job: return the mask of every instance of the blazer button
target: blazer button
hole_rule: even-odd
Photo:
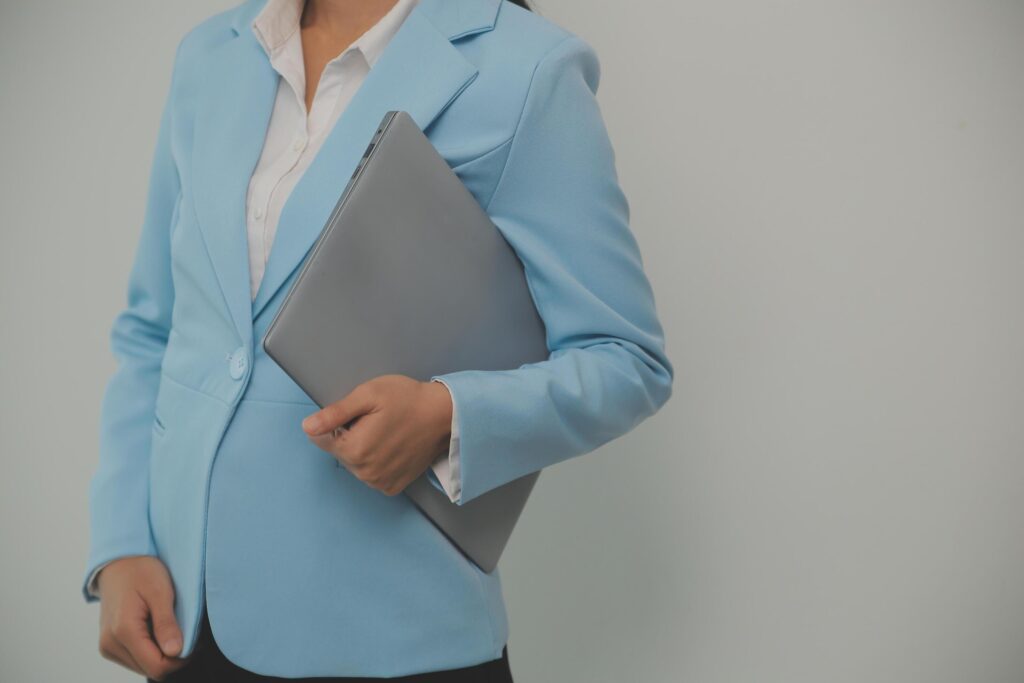
[[[244,347],[238,347],[231,355],[228,361],[229,365],[229,374],[233,379],[238,380],[244,376],[248,365],[247,355]]]

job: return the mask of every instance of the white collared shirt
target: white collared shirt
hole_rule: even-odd
[[[306,83],[300,24],[305,0],[269,0],[252,22],[252,29],[274,68],[281,76],[261,156],[250,179],[246,203],[251,295],[254,300],[263,276],[284,204],[301,177],[312,162],[324,141],[371,69],[418,0],[399,0],[381,19],[325,65],[317,85],[311,107],[306,111]],[[458,466],[458,425],[453,404],[452,435],[449,453],[439,457],[431,466],[450,499],[457,502],[461,493]]]
[[[273,67],[281,76],[260,159],[250,179],[246,201],[247,230],[251,295],[254,300],[263,277],[283,206],[294,188],[315,157],[325,139],[375,63],[418,0],[400,0],[378,21],[324,67],[309,112],[305,103],[306,84],[300,25],[305,0],[269,0],[250,25],[256,37],[267,54]],[[450,449],[430,465],[451,500],[458,501],[460,496],[458,423],[453,404]],[[106,563],[95,569],[88,584],[90,593],[98,596],[97,575]]]

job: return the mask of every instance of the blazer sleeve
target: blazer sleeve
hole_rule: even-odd
[[[180,179],[172,151],[172,108],[181,52],[180,42],[175,55],[170,88],[163,107],[151,166],[145,213],[127,286],[127,304],[116,317],[110,331],[110,347],[117,364],[116,369],[106,385],[101,404],[99,438],[99,462],[91,481],[89,493],[90,540],[86,571],[82,589],[87,603],[99,598],[89,591],[89,580],[95,569],[121,556],[157,555],[148,520],[148,470],[154,412],[162,361],[171,325],[171,311],[174,297],[170,263],[170,231],[176,219],[181,197]]]
[[[674,368],[664,352],[664,333],[656,314],[653,291],[643,270],[640,252],[629,226],[629,207],[616,175],[614,153],[596,98],[601,69],[594,49],[582,39],[571,34],[550,50],[536,66],[502,174],[485,209],[523,262],[531,294],[546,327],[549,359],[503,371],[460,371],[434,376],[449,386],[460,421],[460,506],[511,480],[594,449],[627,432],[656,411],[670,398]]]

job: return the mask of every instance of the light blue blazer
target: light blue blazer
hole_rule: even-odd
[[[404,495],[388,496],[363,484],[307,439],[300,424],[317,406],[262,350],[259,342],[385,111],[408,110],[492,218],[523,261],[533,297],[547,327],[550,359],[507,371],[465,371],[437,376],[449,385],[460,420],[462,504],[519,476],[593,450],[633,428],[669,400],[673,372],[614,166],[614,154],[596,100],[599,61],[588,43],[538,15],[501,0],[421,0],[395,35],[285,205],[264,278],[255,300],[250,296],[244,204],[248,182],[261,150],[279,79],[248,25],[267,0],[251,0],[203,21],[180,41],[154,155],[146,212],[128,287],[127,304],[112,326],[111,343],[118,365],[103,398],[99,464],[90,489],[91,544],[85,576],[105,561],[128,555],[158,555],[172,575],[186,656],[193,650],[204,599],[215,636],[227,657],[253,672],[284,677],[341,676],[389,677],[466,666],[499,657],[509,632],[498,570],[486,575],[462,556]]]

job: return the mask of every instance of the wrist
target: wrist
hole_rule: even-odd
[[[443,383],[436,381],[427,381],[426,388],[429,398],[430,411],[437,441],[436,456],[449,451],[454,406],[451,395],[448,389]]]

